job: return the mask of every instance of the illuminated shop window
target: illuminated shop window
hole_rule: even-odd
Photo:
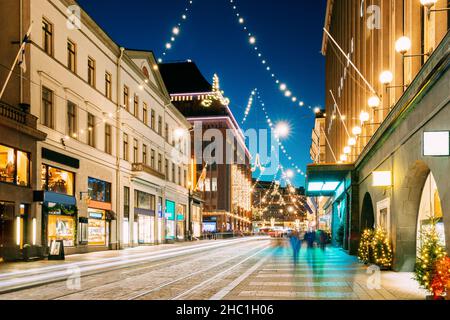
[[[46,165],[42,165],[41,172],[42,189],[48,191],[67,195],[74,196],[74,173],[56,168]]]
[[[88,181],[88,188],[89,198],[94,201],[104,202],[109,203],[111,202],[111,184],[107,182],[103,181],[93,178],[89,178]]]
[[[0,145],[0,182],[10,183],[14,183],[21,186],[29,186],[29,174],[30,164],[29,155],[24,152],[16,150],[12,148]]]

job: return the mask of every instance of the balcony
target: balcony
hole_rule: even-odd
[[[149,166],[145,164],[141,163],[136,163],[132,164],[132,171],[138,173],[145,173],[163,180],[165,180],[165,175],[161,173]]]
[[[30,106],[26,104],[22,104],[18,107],[15,107],[3,102],[0,102],[0,124],[23,133],[31,136],[38,140],[45,140],[46,134],[38,130],[37,129],[37,117],[33,116],[29,111],[30,110]]]

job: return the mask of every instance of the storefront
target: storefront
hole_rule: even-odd
[[[88,179],[88,188],[89,200],[88,204],[87,237],[87,242],[89,246],[102,246],[107,247],[109,246],[110,222],[112,209],[111,196],[111,183],[90,177]]]
[[[176,234],[176,212],[175,214],[176,209],[175,202],[168,200],[166,200],[165,207],[166,231],[166,240],[175,240]]]
[[[44,192],[42,209],[43,215],[43,242],[48,246],[53,241],[62,240],[65,247],[72,247],[76,246],[77,221],[77,211],[75,193],[75,174],[71,172],[43,164],[41,170],[41,174],[42,188]]]
[[[177,207],[177,229],[176,227],[177,240],[184,240],[185,238],[185,227],[186,223],[185,219],[186,211],[186,207],[187,206],[178,204]]]
[[[137,227],[137,236],[138,244],[142,245],[151,244],[155,244],[155,220],[156,198],[155,196],[141,191],[135,190],[135,205],[134,212],[135,224]]]
[[[202,232],[205,233],[214,233],[218,231],[217,221],[217,217],[204,217],[203,222]]]
[[[202,229],[202,222],[201,224],[202,218],[202,212],[201,205],[198,205],[194,203],[192,206],[192,226],[193,236],[199,238],[197,237],[201,237]]]

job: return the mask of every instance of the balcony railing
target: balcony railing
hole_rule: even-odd
[[[18,109],[14,107],[7,105],[3,103],[0,103],[0,116],[17,122],[21,124],[25,124],[26,122],[26,113],[25,113]]]
[[[143,172],[156,177],[163,180],[165,179],[165,175],[161,173],[149,166],[145,164],[141,163],[135,163],[133,164],[132,165],[132,171],[135,172]]]

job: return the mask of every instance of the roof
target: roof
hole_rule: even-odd
[[[327,5],[325,18],[324,29],[328,31],[330,31],[331,21],[332,17],[334,0],[327,0]],[[324,56],[326,55],[328,40],[328,36],[324,31],[323,35],[321,52]]]
[[[159,64],[159,69],[163,79],[170,94],[202,93],[211,92],[212,90],[212,84],[207,81],[197,66],[194,62],[186,61],[188,62],[183,62],[165,63]]]

